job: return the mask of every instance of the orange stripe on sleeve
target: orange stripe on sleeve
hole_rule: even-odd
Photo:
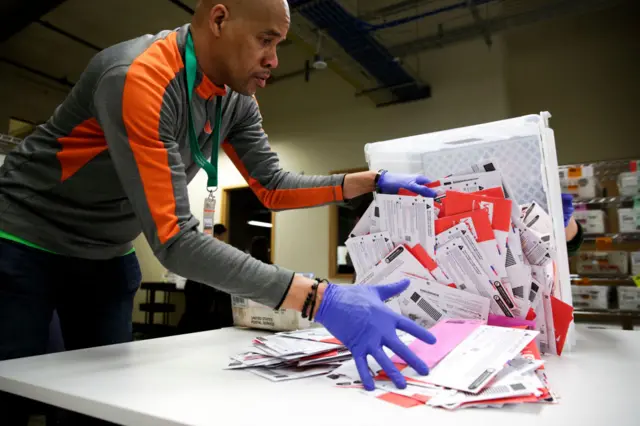
[[[131,64],[126,77],[123,96],[123,119],[130,144],[141,178],[145,195],[156,227],[159,241],[163,244],[179,232],[171,170],[166,149],[159,133],[160,118],[165,90],[175,76],[184,65],[177,46],[176,32],[173,32],[164,39],[155,42]]]
[[[259,181],[252,177],[230,143],[226,140],[222,145],[224,151],[234,164],[250,187],[261,201],[265,207],[272,209],[291,209],[316,206],[343,200],[343,194],[341,185],[312,188],[280,189],[270,190],[261,185]]]
[[[77,126],[71,131],[69,135],[59,138],[58,141],[61,145],[61,149],[56,155],[61,166],[61,176],[60,180],[63,182],[72,176],[86,164],[102,152],[107,150],[107,146],[102,129],[95,118],[90,118]]]

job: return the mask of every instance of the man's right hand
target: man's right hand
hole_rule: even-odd
[[[384,304],[385,300],[401,293],[408,288],[410,281],[407,279],[393,284],[374,286],[351,285],[347,286],[329,284],[324,290],[315,320],[323,325],[351,351],[364,387],[368,390],[373,390],[375,385],[365,357],[371,354],[398,388],[406,388],[406,379],[383,351],[382,346],[386,346],[403,359],[420,374],[428,375],[429,367],[411,351],[399,338],[396,333],[397,329],[404,331],[429,344],[435,343],[436,339],[432,334],[412,321],[394,312]]]

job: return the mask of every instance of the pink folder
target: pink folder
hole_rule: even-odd
[[[524,326],[529,329],[534,330],[536,325],[535,321],[525,320],[517,318],[512,318],[491,314],[489,314],[488,319],[487,325],[491,326],[508,327],[515,328]]]
[[[439,322],[429,330],[436,338],[436,343],[432,345],[416,340],[408,346],[410,349],[431,368],[432,368],[452,350],[472,333],[476,329],[482,325],[486,325],[483,321],[475,320],[446,319]],[[396,355],[391,358],[394,363],[406,364],[406,362]]]

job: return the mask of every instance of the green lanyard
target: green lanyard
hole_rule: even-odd
[[[207,187],[211,193],[217,189],[217,175],[218,153],[220,141],[220,137],[222,114],[222,96],[216,96],[215,115],[215,124],[211,157],[211,162],[207,161],[200,148],[191,109],[192,96],[195,84],[197,68],[197,64],[192,37],[190,31],[187,35],[185,54],[185,65],[187,80],[188,106],[189,118],[189,131],[190,147],[193,159],[200,168],[204,169],[208,176]]]

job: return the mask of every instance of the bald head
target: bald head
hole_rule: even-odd
[[[257,15],[270,14],[285,16],[288,21],[290,18],[290,10],[287,0],[200,0],[197,5],[192,23],[194,26],[207,25],[212,10],[216,7],[224,7],[228,11],[230,19],[239,18],[255,18]]]
[[[235,91],[252,96],[259,87],[264,87],[271,70],[278,65],[276,46],[285,38],[289,28],[290,18],[289,6],[286,0],[199,0],[192,22],[192,33],[199,65],[213,82],[220,85],[225,84],[229,86]]]

